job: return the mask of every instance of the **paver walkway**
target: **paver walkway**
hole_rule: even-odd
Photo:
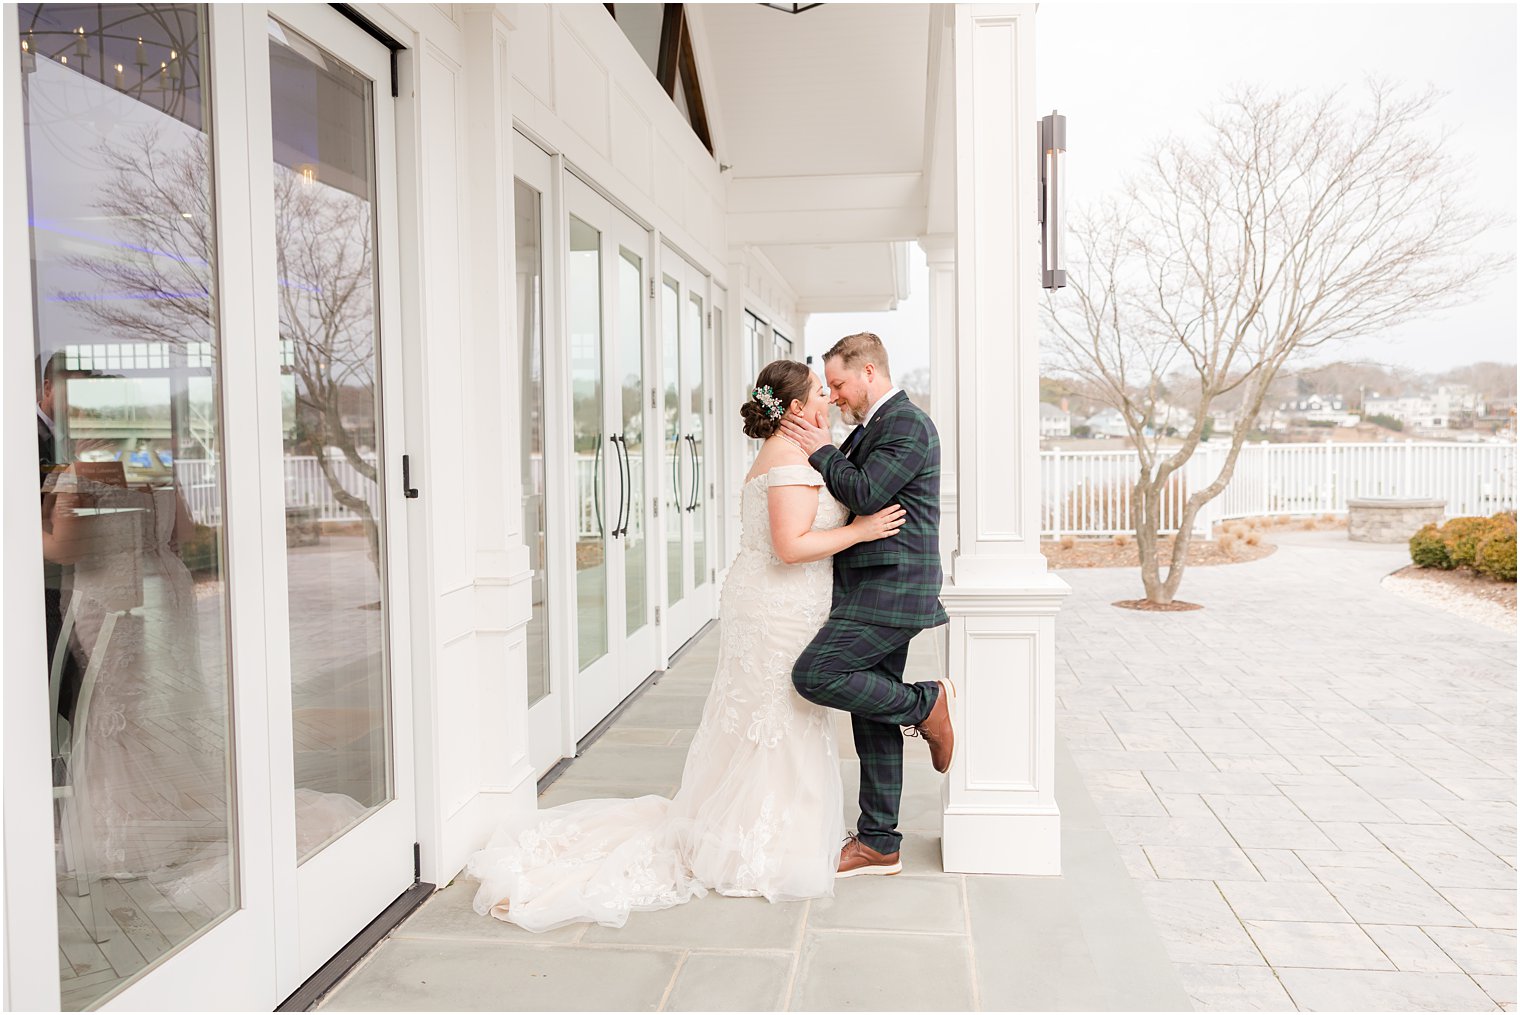
[[[1137,889],[1063,748],[1057,754],[1057,785],[1064,826],[1062,878],[975,877],[943,874],[938,847],[939,785],[921,741],[910,741],[903,807],[904,875],[842,881],[835,898],[779,905],[712,895],[669,911],[634,914],[622,930],[579,925],[536,936],[472,912],[473,883],[465,878],[443,889],[391,935],[321,1005],[333,1010],[1186,1010],[1190,1005]],[[716,632],[706,635],[549,789],[541,801],[546,806],[583,798],[673,792],[714,670]],[[914,643],[909,664],[912,679],[926,679],[936,668],[933,645],[926,639]],[[857,764],[852,755],[843,760],[847,801],[855,798]],[[849,755],[848,721],[840,720],[841,744]]]
[[[1108,604],[1139,594],[1135,571],[1063,571],[1074,590],[1058,620],[1057,794],[1063,817],[1062,878],[961,877],[938,872],[938,781],[912,741],[904,801],[905,875],[842,881],[836,899],[786,905],[712,897],[664,913],[636,914],[622,931],[578,926],[535,937],[471,912],[472,882],[449,885],[384,942],[323,1004],[330,1009],[737,1009],[1104,1010],[1213,1009],[1491,1010],[1515,1002],[1515,638],[1382,590],[1379,578],[1406,562],[1401,548],[1352,544],[1340,533],[1282,535],[1277,553],[1253,564],[1193,569],[1182,588],[1203,612],[1141,615]],[[548,791],[544,805],[588,797],[673,792],[712,672],[717,637],[709,633]],[[926,677],[936,666],[931,642],[916,641],[909,668]],[[854,760],[846,759],[847,798],[853,798]]]
[[[1277,535],[1278,552],[1255,563],[1190,570],[1181,597],[1207,605],[1203,612],[1140,614],[1108,605],[1141,594],[1137,571],[1063,571],[1074,590],[1058,620],[1058,727],[1145,900],[1196,1007],[1218,1009],[1487,1010],[1515,1003],[1516,638],[1379,588],[1380,577],[1408,562],[1405,548],[1352,543],[1338,532]]]

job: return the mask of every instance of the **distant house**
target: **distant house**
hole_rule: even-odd
[[[1314,394],[1284,403],[1279,407],[1279,414],[1288,421],[1302,420],[1310,423],[1329,424],[1341,427],[1354,427],[1360,423],[1361,415],[1347,410],[1344,399],[1341,395],[1327,395]]]
[[[1040,402],[1040,434],[1041,438],[1069,437],[1071,433],[1071,414],[1059,406],[1046,402]]]
[[[1094,437],[1114,438],[1128,436],[1128,430],[1122,414],[1117,410],[1111,407],[1101,409],[1087,419],[1085,423]]]
[[[1150,431],[1164,435],[1169,431],[1182,435],[1190,431],[1195,423],[1197,417],[1188,409],[1159,400],[1153,404]]]
[[[1439,408],[1434,400],[1424,396],[1384,397],[1369,396],[1364,403],[1364,412],[1369,416],[1384,416],[1393,418],[1403,423],[1406,430],[1426,430],[1443,429],[1448,426],[1449,416]]]

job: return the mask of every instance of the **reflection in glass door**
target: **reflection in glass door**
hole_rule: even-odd
[[[657,658],[648,521],[650,516],[646,424],[647,232],[572,175],[566,185],[568,233],[566,283],[578,521],[576,538],[578,671],[573,693],[574,737],[582,737],[655,670]]]
[[[700,629],[714,614],[713,563],[708,544],[712,523],[707,435],[711,426],[708,393],[711,332],[707,315],[708,278],[668,247],[664,252],[660,305],[666,479],[662,480],[667,601],[670,619],[666,648],[674,651]]]
[[[602,324],[601,233],[576,215],[570,215],[566,261],[567,308],[571,377],[573,453],[577,479],[575,562],[577,617],[577,669],[583,674],[608,652],[607,516],[604,504],[606,487],[603,449]]]
[[[646,631],[651,623],[649,542],[646,527],[646,460],[644,435],[644,329],[645,313],[643,253],[619,244],[618,311],[618,359],[621,382],[618,396],[619,442],[623,456],[623,514],[619,531],[623,541],[625,604],[625,640]],[[643,679],[635,664],[629,678]]]
[[[408,612],[400,448],[391,436],[401,432],[393,98],[375,82],[390,75],[389,51],[329,6],[271,7],[263,45],[269,76],[271,263],[264,266],[278,313],[278,370],[281,458],[269,468],[284,482],[284,569],[288,607],[292,854],[274,860],[295,865],[293,901],[300,924],[281,967],[305,978],[411,884],[416,813],[411,791],[410,684],[394,660],[404,659]]]
[[[372,82],[277,20],[269,19],[269,49],[273,90],[274,200],[279,302],[286,530],[298,862],[304,862],[392,797],[385,511],[376,265],[376,229]]]
[[[557,460],[572,441],[558,414],[570,411],[559,394],[564,388],[563,359],[551,355],[562,343],[547,344],[547,336],[557,333],[559,302],[551,297],[561,276],[555,242],[557,213],[551,205],[554,173],[551,157],[520,133],[514,132],[514,214],[517,328],[520,403],[518,408],[523,530],[532,570],[532,609],[526,634],[529,758],[536,773],[543,774],[575,749],[566,715],[570,673],[577,672],[575,651],[558,652],[573,604],[571,570],[576,557],[571,539],[579,540],[580,525],[571,523],[576,514],[552,502],[566,487],[551,483],[549,462]]]
[[[236,799],[233,794],[222,408],[223,322],[218,311],[218,245],[208,58],[209,11],[201,5],[20,5],[5,12],[17,18],[26,49],[19,67],[34,291],[37,433],[48,673],[7,675],[46,683],[52,760],[61,1000],[65,1011],[95,1006],[240,909]]]

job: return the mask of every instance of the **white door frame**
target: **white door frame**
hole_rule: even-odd
[[[556,338],[561,332],[560,185],[561,170],[556,159],[519,130],[514,130],[513,174],[540,195],[540,238],[541,287],[544,340],[544,439],[547,534],[546,548],[545,643],[549,674],[548,693],[528,708],[529,760],[536,775],[541,776],[563,758],[573,756],[575,749],[568,702],[575,666],[574,627],[569,621],[575,607],[573,576],[574,562],[572,545],[560,531],[566,518],[573,517],[573,477],[566,477],[567,470],[552,468],[551,463],[570,460],[571,447],[565,423],[573,411],[564,393],[568,390],[568,352]]]
[[[249,145],[254,232],[255,314],[259,335],[278,335],[271,123],[267,19],[272,16],[373,81],[374,149],[380,334],[377,351],[381,393],[381,494],[384,506],[386,641],[384,658],[389,672],[392,797],[358,824],[297,867],[288,588],[284,535],[284,482],[266,482],[264,508],[266,609],[268,616],[269,767],[272,774],[271,836],[273,840],[277,923],[277,988],[282,997],[293,991],[415,881],[412,846],[417,840],[417,818],[407,511],[399,462],[405,446],[400,290],[396,104],[389,91],[389,50],[327,5],[247,6]],[[284,475],[278,343],[260,344],[260,365],[254,375],[260,396],[261,470],[272,477]]]
[[[265,487],[257,465],[258,407],[254,388],[227,380],[252,375],[257,357],[254,294],[245,283],[255,269],[247,234],[250,188],[244,94],[246,87],[246,17],[238,6],[209,7],[210,54],[206,54],[213,105],[211,140],[217,229],[216,269],[219,306],[219,397],[223,424],[224,470],[226,575],[247,576],[247,586],[227,586],[235,853],[239,908],[179,946],[100,1007],[104,1010],[243,1010],[276,1005],[281,997],[271,975],[276,907],[271,844],[261,827],[271,812],[268,694],[259,677],[271,663],[265,611],[259,597],[240,594],[242,588],[257,588],[266,555],[259,515]],[[46,727],[38,721],[49,709],[44,681],[5,680],[5,952],[7,1009],[59,1009],[58,944]],[[6,527],[6,670],[45,673],[46,651],[36,587],[42,561],[34,487],[18,479],[4,484]],[[35,324],[31,310],[32,273],[13,269],[6,277],[4,377],[8,419],[31,400],[32,342]],[[7,259],[19,266],[29,258],[25,153],[18,135],[22,122],[18,74],[5,67],[5,236]],[[19,49],[16,6],[4,10],[5,44]],[[30,461],[10,446],[22,430],[6,427],[7,462]]]

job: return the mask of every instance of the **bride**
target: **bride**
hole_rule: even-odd
[[[668,908],[712,891],[731,896],[762,896],[773,902],[831,895],[845,829],[840,773],[831,712],[796,695],[791,678],[792,665],[819,630],[832,608],[831,556],[859,542],[887,538],[900,528],[904,512],[895,505],[845,524],[848,512],[831,496],[798,447],[777,434],[782,417],[789,412],[824,426],[828,391],[806,365],[784,360],[766,365],[742,410],[745,434],[765,441],[741,490],[742,544],[722,590],[720,646],[715,675],[675,798],[596,799],[568,803],[506,823],[469,862],[468,873],[480,881],[473,908],[537,933],[577,921],[622,927],[630,912]]]

